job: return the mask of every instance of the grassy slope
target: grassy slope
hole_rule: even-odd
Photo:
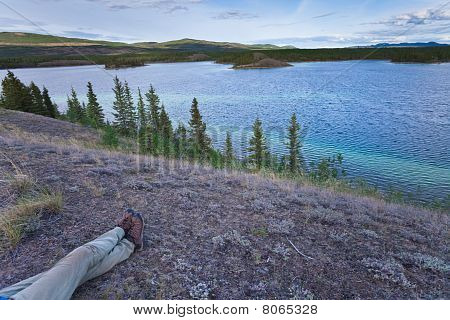
[[[189,39],[183,39],[177,40],[158,43],[153,42],[147,43],[139,43],[133,44],[140,47],[163,49],[193,50],[200,50],[209,49],[210,51],[227,50],[266,50],[279,49],[284,48],[275,45],[267,44],[260,44],[250,45],[238,43],[224,42],[219,42],[203,40]]]
[[[0,45],[47,46],[66,46],[71,45],[80,46],[101,45],[111,47],[121,46],[130,47],[135,47],[151,49],[180,50],[188,51],[197,50],[215,51],[226,50],[263,50],[278,49],[283,48],[275,45],[265,44],[248,45],[237,43],[208,41],[204,40],[188,39],[183,39],[158,43],[156,42],[144,42],[132,44],[117,42],[104,41],[62,37],[30,33],[12,32],[0,32]]]
[[[145,250],[116,267],[110,272],[84,285],[76,291],[74,299],[120,298],[143,299],[211,298],[226,299],[276,298],[281,299],[350,299],[449,298],[448,263],[448,215],[324,190],[246,174],[222,172],[183,163],[94,149],[99,140],[96,132],[76,125],[29,114],[0,110],[0,174],[7,174],[14,170],[10,161],[21,167],[22,172],[63,193],[65,207],[58,216],[42,216],[39,225],[23,239],[16,248],[1,253],[0,288],[47,269],[67,253],[112,227],[124,208],[129,207],[142,211],[147,222]],[[0,195],[12,194],[11,186],[3,182],[0,186]],[[1,212],[10,205],[8,196],[0,200]],[[295,251],[289,240],[302,252],[315,259],[304,258]]]
[[[121,46],[126,44],[118,42],[102,41],[75,38],[61,37],[49,35],[37,34],[33,33],[13,32],[0,32],[0,45],[18,45],[41,46],[53,46],[76,45],[82,46],[87,45],[92,45]]]

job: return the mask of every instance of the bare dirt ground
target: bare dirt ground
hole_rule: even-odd
[[[145,250],[134,255],[108,273],[83,285],[74,294],[74,299],[394,299],[449,299],[448,214],[389,204],[377,200],[336,193],[326,190],[239,173],[230,173],[179,163],[80,147],[74,142],[95,143],[98,139],[97,132],[71,124],[28,114],[0,111],[0,174],[5,175],[14,171],[11,161],[40,182],[63,193],[64,209],[57,215],[41,217],[38,227],[24,237],[18,246],[0,253],[0,288],[9,285],[47,269],[72,250],[113,227],[116,220],[128,206],[142,212],[147,222]],[[0,197],[0,211],[11,205],[7,197]],[[1,183],[0,192],[3,196],[11,192],[8,183]],[[295,250],[312,258],[306,258]]]

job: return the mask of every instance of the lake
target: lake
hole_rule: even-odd
[[[271,150],[278,154],[285,152],[284,139],[284,130],[292,113],[296,112],[300,122],[306,132],[303,153],[308,162],[340,152],[344,155],[345,167],[351,177],[362,177],[370,183],[384,189],[393,188],[418,194],[421,199],[444,198],[450,194],[450,64],[396,64],[385,61],[350,61],[346,62],[327,62],[297,63],[292,67],[276,69],[246,70],[232,70],[229,66],[208,62],[188,63],[154,64],[143,67],[115,70],[106,70],[100,66],[67,67],[12,70],[20,79],[27,83],[32,80],[40,86],[46,85],[52,97],[63,111],[66,106],[66,97],[72,85],[80,96],[86,94],[86,81],[91,81],[103,107],[109,114],[112,103],[112,78],[116,75],[123,80],[127,80],[133,91],[139,87],[145,91],[151,83],[156,89],[174,122],[182,121],[187,122],[192,98],[198,98],[201,111],[216,145],[222,147],[225,130],[232,130],[236,149],[244,149],[250,136],[250,128],[256,117],[260,118],[269,136]],[[4,76],[7,72],[1,69],[0,76]]]

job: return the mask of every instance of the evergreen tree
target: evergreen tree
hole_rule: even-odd
[[[145,106],[141,92],[139,88],[138,87],[138,91],[137,114],[137,130],[139,151],[144,154],[147,150],[148,134],[148,126],[147,117],[146,113]]]
[[[288,130],[288,137],[287,135],[288,143],[288,149],[289,151],[288,160],[286,164],[288,169],[292,173],[296,173],[300,171],[301,161],[300,150],[301,146],[300,135],[300,126],[297,120],[295,112],[290,119],[290,124]]]
[[[131,91],[127,82],[126,80],[124,83],[124,92],[125,110],[126,124],[127,130],[127,134],[131,136],[136,136],[137,130],[137,116],[132,96]]]
[[[266,163],[268,156],[268,152],[266,144],[266,141],[262,127],[262,122],[257,118],[253,126],[253,136],[250,140],[250,147],[247,149],[250,153],[249,159],[251,163],[255,166],[257,170],[260,170]]]
[[[162,154],[167,157],[169,157],[172,153],[172,146],[173,130],[171,121],[165,109],[164,105],[161,106],[159,123],[160,127],[161,147]]]
[[[67,99],[68,108],[67,113],[67,118],[70,120],[68,121],[82,123],[85,121],[85,111],[83,107],[78,99],[77,94],[73,87],[72,87],[71,91],[71,95]]]
[[[160,128],[159,122],[160,116],[160,100],[158,95],[157,95],[152,85],[150,88],[146,94],[145,94],[148,106],[147,114],[148,128],[147,133],[148,131],[148,149],[151,154],[158,155],[158,147],[160,144],[160,136],[159,138]]]
[[[179,123],[178,127],[177,128],[174,133],[174,144],[175,154],[176,158],[181,159],[186,157],[187,153],[188,140],[187,137],[187,130],[183,123]]]
[[[30,91],[32,99],[31,102],[32,100],[30,107],[29,112],[40,115],[47,116],[48,116],[46,108],[45,109],[44,104],[43,97],[41,91],[37,85],[36,86],[34,82],[31,82],[29,86]]]
[[[8,109],[17,110],[27,112],[29,112],[32,104],[32,98],[31,93],[29,87],[25,86],[11,71],[8,71],[6,75],[1,84],[2,88],[2,92],[0,98],[0,107]]]
[[[158,95],[157,95],[153,86],[150,86],[150,87],[149,91],[145,94],[147,101],[149,110],[148,111],[148,120],[154,132],[159,132],[160,106],[160,99]]]
[[[114,149],[118,147],[119,143],[119,139],[118,138],[117,133],[114,127],[110,125],[109,121],[107,121],[107,122],[103,129],[102,143],[106,146],[107,146]]]
[[[231,167],[235,158],[233,149],[232,142],[231,133],[227,131],[226,135],[224,155],[225,164],[227,167]]]
[[[44,86],[42,91],[43,103],[46,110],[46,112],[49,117],[56,118],[60,115],[59,114],[56,104],[52,102],[47,88]]]
[[[190,130],[190,138],[191,150],[193,158],[202,160],[207,159],[211,150],[211,141],[206,132],[206,125],[203,121],[198,106],[198,101],[194,97],[192,104],[190,112],[191,118],[189,122]]]
[[[114,109],[113,115],[115,119],[113,124],[117,129],[120,134],[126,135],[129,133],[126,101],[125,94],[125,89],[121,81],[120,81],[117,76],[114,79],[114,86],[113,90],[115,97],[113,104],[113,111]]]
[[[104,124],[104,115],[103,110],[99,103],[98,102],[97,97],[93,90],[92,82],[88,82],[87,86],[88,90],[87,95],[88,102],[86,108],[86,116],[90,125],[91,125],[96,128],[102,127]]]

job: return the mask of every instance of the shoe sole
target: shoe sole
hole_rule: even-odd
[[[144,248],[144,233],[145,225],[144,220],[141,214],[136,212],[133,212],[133,216],[134,216],[140,219],[142,223],[142,227],[140,235],[141,246],[135,251],[142,251]]]

